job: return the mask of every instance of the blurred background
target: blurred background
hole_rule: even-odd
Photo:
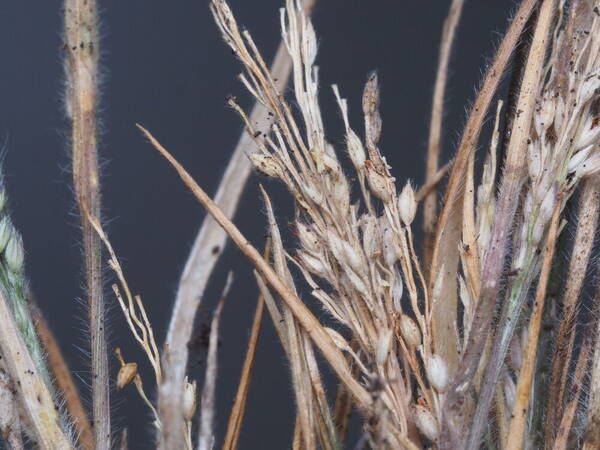
[[[104,220],[114,247],[124,267],[131,288],[142,296],[160,345],[163,341],[181,270],[205,213],[171,168],[141,136],[134,123],[144,124],[175,156],[210,194],[214,191],[242,129],[238,116],[226,106],[225,96],[235,94],[242,105],[250,109],[252,101],[236,78],[241,67],[221,40],[205,0],[99,0],[101,11],[103,88],[101,101]],[[82,293],[80,238],[73,196],[63,108],[62,17],[60,0],[1,2],[0,11],[0,141],[7,141],[4,170],[13,218],[24,237],[27,270],[34,293],[73,370],[84,398],[89,405],[86,311],[80,300]],[[381,147],[400,185],[410,178],[419,186],[423,179],[430,108],[441,28],[451,1],[319,0],[313,16],[318,37],[322,103],[328,138],[341,151],[344,147],[342,123],[329,86],[335,82],[348,100],[353,127],[362,133],[361,92],[369,71],[378,70],[382,91],[383,134]],[[444,161],[451,155],[481,75],[515,6],[512,1],[467,0],[453,52],[445,114]],[[230,269],[236,277],[222,317],[217,400],[217,447],[221,444],[244,356],[257,294],[250,266],[236,249],[230,245],[223,255],[198,315],[198,330],[209,317]],[[294,406],[287,364],[271,324],[265,319],[241,439],[241,449],[279,449],[289,447],[293,430]],[[239,21],[249,29],[266,59],[270,60],[279,42],[279,12],[283,0],[230,0],[230,4]],[[114,430],[128,429],[131,449],[153,448],[151,415],[131,386],[112,394]],[[121,347],[127,360],[137,361],[147,386],[154,396],[150,367],[132,337],[111,293],[107,288],[111,334],[110,349]],[[264,212],[258,194],[258,176],[251,177],[235,221],[251,242],[261,249],[266,233]],[[285,228],[291,212],[289,198],[282,187],[266,180],[267,190],[272,194],[281,227]],[[192,349],[189,368],[195,375],[202,372],[206,355],[203,349]],[[112,371],[115,376],[119,365],[111,352]],[[107,269],[107,287],[113,278]],[[335,384],[330,383],[329,395],[334,393]]]

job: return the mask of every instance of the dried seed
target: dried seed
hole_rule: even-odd
[[[392,334],[393,336],[392,330],[384,330],[380,335],[378,341],[376,352],[376,362],[381,365],[386,361],[391,346]]]
[[[410,183],[411,182],[407,182],[404,187],[398,199],[398,207],[401,219],[406,226],[409,226],[413,221],[415,217],[417,205],[416,202],[414,192]]]
[[[191,383],[186,378],[184,386],[183,404],[183,408],[185,419],[188,421],[192,420],[196,410],[197,400],[197,384],[195,380]]]
[[[420,405],[415,405],[416,412],[415,417],[415,422],[418,428],[422,435],[431,441],[436,441],[439,436],[439,428],[436,420],[433,415],[429,410],[424,407]]]
[[[282,170],[277,162],[274,157],[270,156],[266,156],[258,153],[248,155],[251,161],[256,170],[266,176],[278,178],[282,178]]]
[[[117,388],[121,389],[133,381],[137,374],[137,363],[132,362],[122,365],[118,373],[117,378]]]
[[[408,347],[413,349],[418,348],[421,344],[421,333],[419,328],[415,321],[406,314],[401,314],[399,322],[400,332],[402,336]]]
[[[360,172],[360,171],[364,170],[364,167],[366,159],[366,154],[362,143],[358,137],[351,128],[349,129],[347,135],[347,149],[351,160],[356,169]]]
[[[370,164],[366,164],[365,167],[367,167],[367,179],[371,190],[376,197],[385,203],[389,203],[392,199],[393,195],[392,189],[390,185],[391,180],[386,176],[381,174],[376,170]]]
[[[427,373],[428,379],[432,386],[439,392],[444,392],[448,384],[448,371],[447,366],[445,362],[442,357],[436,354],[432,354],[428,359],[427,364]]]

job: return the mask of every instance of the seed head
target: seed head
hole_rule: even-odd
[[[584,148],[590,145],[595,145],[599,143],[600,139],[600,125],[598,122],[598,116],[589,115],[586,120],[582,127],[574,147],[576,151],[580,149]]]
[[[579,102],[583,104],[590,100],[595,96],[597,91],[600,86],[600,80],[597,74],[586,77],[580,89],[579,96]]]
[[[542,155],[540,149],[540,144],[539,140],[534,140],[528,144],[527,149],[527,159],[529,175],[534,183],[538,180],[541,175],[542,171],[542,164],[543,166]]]
[[[305,268],[312,273],[321,277],[326,277],[327,273],[327,269],[320,259],[317,258],[306,252],[299,252],[298,255]]]
[[[6,191],[0,186],[0,211],[2,211],[6,205],[7,199]]]
[[[345,351],[351,351],[351,348],[345,338],[335,330],[331,328],[326,327],[325,330],[329,335],[335,344],[340,350]]]
[[[304,184],[302,187],[302,191],[303,190],[305,195],[317,205],[319,206],[323,205],[324,201],[323,194],[318,190],[308,184]]]
[[[344,177],[340,174],[341,175],[337,176],[333,183],[333,187],[332,191],[333,199],[339,210],[344,217],[348,214],[350,203],[350,194],[348,185]]]
[[[386,263],[388,267],[393,267],[397,259],[396,244],[394,240],[393,230],[388,227],[383,233],[383,248],[384,258]]]
[[[4,216],[0,222],[0,252],[4,251],[7,245],[12,232],[12,225],[8,216]]]
[[[365,119],[365,129],[367,146],[370,152],[374,152],[381,135],[382,122],[379,112],[380,94],[377,73],[373,71],[369,76],[363,92],[363,111]]]
[[[512,408],[516,395],[516,385],[508,374],[507,372],[504,379],[504,390],[506,398],[507,407]]]
[[[13,228],[10,235],[6,248],[5,253],[6,262],[8,267],[13,273],[17,273],[22,270],[24,259],[24,253],[22,239],[21,235]]]
[[[595,150],[595,145],[588,145],[584,147],[579,151],[573,154],[568,163],[567,169],[570,173],[578,171],[586,162],[596,149]]]
[[[537,134],[540,135],[552,125],[556,108],[556,98],[552,95],[545,95],[541,102],[540,107],[536,109],[536,113],[534,117],[535,122],[534,122]]]
[[[381,251],[380,246],[380,241],[379,230],[377,226],[377,219],[370,215],[364,215],[363,218],[363,247],[367,257],[372,259],[375,255],[375,254]]]
[[[298,233],[298,237],[302,248],[312,253],[316,253],[320,252],[321,246],[318,238],[315,232],[307,225],[297,220],[296,225],[296,229]]]

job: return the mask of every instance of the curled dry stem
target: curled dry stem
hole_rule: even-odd
[[[125,300],[116,284],[112,284],[112,289],[118,301],[131,332],[144,351],[154,371],[156,385],[160,386],[162,378],[162,371],[159,352],[156,343],[152,327],[140,296],[132,294],[114,250],[98,219],[92,216],[87,209],[83,207],[83,213],[106,248],[109,254],[109,265],[116,275],[125,294]],[[161,421],[155,408],[149,400],[144,390],[141,378],[137,372],[133,380],[139,394],[152,411],[155,419],[154,425],[158,430],[162,429]],[[125,364],[119,349],[117,349],[117,356],[123,368]]]

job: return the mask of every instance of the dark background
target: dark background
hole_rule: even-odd
[[[133,125],[138,121],[154,133],[208,192],[213,192],[242,129],[238,118],[225,104],[225,96],[234,93],[246,108],[251,100],[235,77],[241,68],[221,40],[205,0],[100,0],[103,56],[102,122],[103,194],[106,226],[133,290],[142,295],[160,344],[163,340],[178,279],[204,213],[168,164],[148,145]],[[9,1],[0,3],[0,140],[8,139],[4,170],[13,218],[25,239],[27,269],[35,295],[62,346],[70,366],[78,376],[84,398],[89,402],[88,367],[82,348],[87,348],[86,311],[79,300],[82,293],[78,221],[70,185],[69,156],[64,136],[67,128],[62,108],[61,2],[57,1]],[[341,121],[328,85],[336,82],[348,100],[354,128],[361,131],[360,98],[364,81],[371,70],[378,69],[382,88],[383,137],[381,146],[400,184],[410,177],[419,185],[423,179],[429,112],[441,29],[450,1],[320,0],[313,16],[320,44],[318,62],[321,69],[322,101],[329,141],[343,149]],[[474,89],[515,4],[508,0],[467,0],[453,55],[447,103],[444,146],[446,156],[452,152],[464,120],[465,106],[473,99]],[[223,315],[218,386],[217,445],[221,442],[239,375],[257,295],[250,267],[235,248],[230,246],[223,256],[205,298],[199,321],[211,311],[228,271],[235,269],[235,281]],[[292,432],[294,408],[286,362],[268,319],[261,338],[240,447],[250,449],[289,447]],[[230,0],[239,22],[248,27],[266,58],[270,60],[279,41],[279,9],[283,0]],[[131,449],[152,448],[153,441],[150,415],[131,386],[122,392],[113,391],[114,430],[128,427]],[[265,221],[257,190],[257,177],[251,179],[235,222],[258,248],[264,243]],[[110,311],[111,349],[121,346],[127,359],[140,363],[146,386],[151,388],[153,379],[147,363],[128,330],[119,309]],[[281,224],[285,226],[289,201],[282,189],[270,183]],[[201,369],[206,354],[199,352],[191,354],[192,369]],[[107,289],[107,302],[117,304]],[[113,373],[118,365],[111,354]]]

